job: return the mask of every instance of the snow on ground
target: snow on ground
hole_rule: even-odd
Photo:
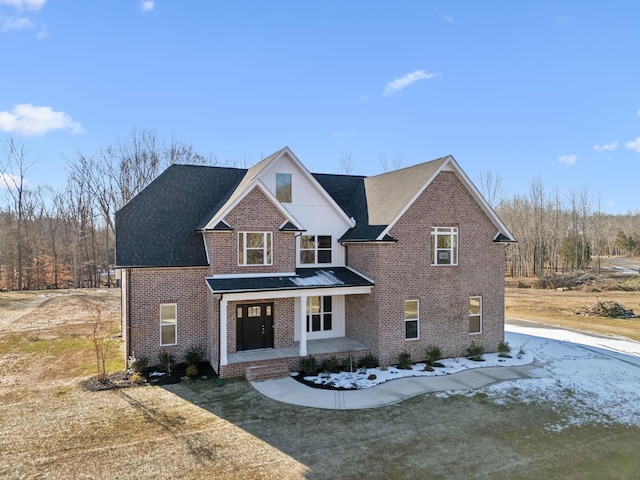
[[[615,423],[630,426],[640,426],[640,347],[640,343],[626,339],[593,335],[549,327],[545,328],[533,323],[529,326],[506,325],[506,340],[514,344],[526,343],[526,350],[532,354],[538,367],[529,372],[534,378],[498,383],[477,391],[464,393],[473,395],[479,392],[486,393],[496,404],[507,404],[517,402],[543,404],[560,414],[561,420],[557,425],[547,425],[548,429],[558,431],[570,426],[577,426],[588,423],[610,424]]]
[[[415,364],[412,370],[400,370],[391,366],[387,370],[369,369],[364,372],[344,373],[305,378],[346,388],[366,388],[391,380],[408,376],[423,376],[446,375],[472,368],[495,366],[516,366],[534,362],[535,367],[528,371],[532,378],[502,382],[477,390],[455,391],[428,394],[443,398],[456,395],[474,396],[478,394],[485,395],[497,404],[535,403],[546,406],[556,412],[561,420],[556,425],[547,425],[548,430],[559,431],[570,426],[577,426],[589,423],[608,424],[612,423],[640,427],[640,343],[623,338],[601,336],[560,329],[527,322],[521,325],[506,325],[505,340],[511,345],[513,358],[508,359],[499,358],[497,354],[484,354],[485,362],[474,362],[465,358],[442,360],[443,368],[435,368],[433,372],[424,371],[424,364]],[[521,348],[525,353],[518,358],[518,352]],[[370,380],[366,379],[373,374],[377,378]]]
[[[444,359],[439,361],[443,367],[436,367],[431,371],[426,371],[424,363],[415,363],[410,370],[400,369],[391,366],[384,370],[380,368],[357,369],[353,372],[344,372],[332,374],[328,373],[315,376],[305,376],[305,380],[312,381],[317,384],[322,384],[351,389],[365,389],[392,380],[405,377],[432,376],[446,375],[474,368],[502,366],[516,366],[523,365],[533,362],[532,354],[526,352],[518,356],[518,347],[514,348],[513,343],[511,358],[500,358],[497,353],[489,354],[484,354],[484,361],[478,362],[464,358]]]

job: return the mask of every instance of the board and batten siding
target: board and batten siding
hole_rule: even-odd
[[[329,201],[318,191],[319,186],[311,181],[287,155],[283,155],[280,159],[274,162],[260,174],[260,181],[276,196],[276,173],[286,173],[291,174],[292,182],[292,202],[282,204],[305,229],[304,235],[332,235],[332,263],[321,266],[345,266],[344,248],[337,241],[351,226]],[[299,252],[300,238],[296,237],[296,252]],[[295,262],[299,267],[299,254]]]

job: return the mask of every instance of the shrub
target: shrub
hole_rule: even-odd
[[[198,368],[197,366],[193,364],[189,364],[186,369],[186,375],[190,377],[196,377],[198,374]]]
[[[378,358],[370,353],[368,353],[360,358],[357,364],[359,368],[374,368],[378,366],[379,366]]]
[[[484,361],[483,355],[484,353],[484,346],[475,344],[472,340],[471,344],[466,350],[468,354],[468,358],[473,361]]]
[[[432,366],[439,361],[442,357],[442,353],[440,348],[436,346],[431,346],[426,349],[425,353],[426,361],[427,365]]]
[[[321,362],[320,367],[320,371],[324,372],[337,373],[341,369],[341,364],[335,356],[326,359]]]
[[[143,356],[144,357],[135,357],[135,355],[131,355],[129,358],[129,371],[135,373],[139,374],[147,368],[149,364],[148,358]]]
[[[301,360],[301,368],[305,375],[309,376],[317,374],[318,370],[318,365],[316,359],[312,356],[307,356]]]
[[[351,354],[348,355],[348,356],[343,359],[340,365],[340,369],[347,372],[353,372],[357,367],[356,363],[353,358]]]
[[[411,353],[406,350],[405,350],[398,354],[398,359],[397,368],[399,369],[403,369],[407,370],[411,369],[412,364],[412,360]]]
[[[175,365],[175,359],[173,355],[166,351],[160,351],[158,359],[158,367],[162,370],[170,374],[171,374],[174,369]]]
[[[511,358],[510,357],[511,348],[508,342],[501,341],[498,346],[499,357],[507,358]]]
[[[187,364],[197,366],[203,361],[204,356],[201,348],[193,346],[189,349],[185,355],[185,359]]]
[[[137,384],[141,384],[144,383],[145,379],[144,378],[139,372],[134,372],[129,378],[130,381]]]

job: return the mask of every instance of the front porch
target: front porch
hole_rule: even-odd
[[[334,355],[344,353],[360,352],[364,355],[368,349],[365,345],[355,340],[345,337],[312,340],[307,340],[307,352],[309,356],[332,354]],[[272,349],[261,349],[242,351],[234,353],[228,354],[228,364],[247,363],[281,359],[292,357],[299,358],[299,342],[295,342],[294,346],[288,348]]]
[[[228,354],[227,365],[220,365],[221,372],[219,372],[222,377],[237,377],[244,376],[251,380],[255,380],[287,376],[291,372],[299,369],[301,359],[299,345],[296,341],[294,346],[288,348],[247,350]],[[370,352],[366,345],[347,337],[332,338],[307,341],[307,355],[316,357],[319,363],[326,359],[333,357],[340,359],[346,358],[350,355],[354,356],[356,360]]]

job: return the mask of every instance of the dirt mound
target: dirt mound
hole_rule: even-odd
[[[632,318],[636,317],[632,309],[626,309],[621,305],[614,301],[603,301],[597,300],[596,304],[592,306],[577,312],[576,313],[580,315],[614,318]]]

